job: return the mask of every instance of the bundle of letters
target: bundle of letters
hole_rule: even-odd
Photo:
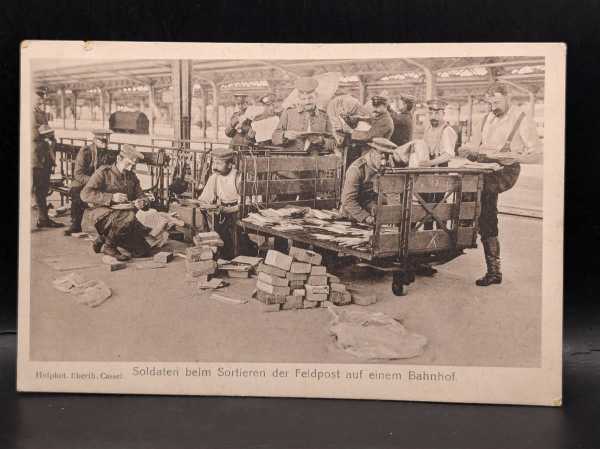
[[[288,255],[274,250],[269,250],[264,261],[257,268],[258,276],[256,285],[258,301],[270,306],[275,310],[307,309],[327,306],[326,300],[338,306],[350,304],[353,300],[351,295],[337,276],[327,273],[326,267],[321,265],[322,256],[316,252],[295,247],[291,247]]]

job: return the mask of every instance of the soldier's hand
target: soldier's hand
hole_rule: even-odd
[[[365,223],[370,225],[374,224],[375,220],[375,217],[371,216],[370,216],[365,219]]]
[[[112,196],[112,201],[115,203],[122,203],[127,202],[127,195],[123,193],[114,193]]]
[[[136,199],[134,202],[134,206],[138,209],[142,209],[145,207],[146,203],[144,199],[140,198],[141,199]]]
[[[293,140],[297,139],[298,135],[299,134],[295,131],[285,131],[284,133],[284,137],[289,140]]]
[[[235,115],[231,117],[230,124],[231,127],[235,127],[239,122],[239,117],[236,115]]]

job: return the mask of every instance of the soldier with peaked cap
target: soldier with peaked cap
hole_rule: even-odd
[[[84,213],[94,225],[100,237],[94,244],[94,251],[99,252],[103,241],[103,253],[116,258],[121,261],[127,260],[129,257],[119,251],[118,246],[130,251],[134,257],[143,257],[149,254],[150,248],[145,239],[148,230],[136,220],[136,209],[143,209],[148,205],[138,179],[133,170],[137,162],[143,159],[143,154],[136,150],[134,146],[126,144],[122,148],[118,155],[115,163],[111,165],[104,165],[94,172],[81,191],[81,199],[91,206]],[[121,205],[122,209],[116,209]]]
[[[378,95],[374,95],[371,99],[372,110],[370,124],[371,122],[371,127],[368,132],[366,139],[370,140],[381,137],[389,140],[393,133],[394,127],[393,121],[388,111],[388,102],[387,93],[384,92]]]
[[[481,124],[473,126],[473,133],[469,142],[459,149],[459,155],[472,161],[497,163],[503,168],[493,173],[484,175],[484,183],[481,198],[481,210],[479,220],[479,229],[487,267],[487,273],[475,282],[477,286],[486,286],[502,283],[502,276],[500,262],[500,244],[498,238],[498,195],[514,186],[520,174],[520,163],[534,163],[541,150],[541,144],[532,118],[512,105],[506,85],[494,82],[488,89],[486,97],[491,106],[491,111],[484,116]]]
[[[107,129],[92,129],[93,139],[91,144],[83,147],[79,150],[76,159],[73,174],[73,179],[70,190],[71,206],[71,226],[63,233],[69,236],[73,233],[81,232],[81,224],[86,205],[81,199],[80,195],[83,188],[97,169],[103,165],[109,165],[111,161],[108,149],[108,143],[111,131]]]
[[[214,231],[220,235],[224,243],[221,256],[228,260],[235,257],[234,251],[235,227],[239,216],[240,186],[241,177],[234,165],[234,153],[232,149],[226,148],[215,148],[212,152],[212,173],[198,199],[202,206],[205,224],[201,227],[208,228],[207,224],[212,222]]]
[[[235,104],[235,111],[231,117],[228,125],[225,130],[225,135],[231,138],[230,144],[232,148],[241,145],[248,145],[255,142],[255,133],[251,126],[252,121],[248,118],[243,118],[248,106],[247,99],[247,95],[243,94],[234,94]]]
[[[341,196],[341,214],[359,223],[373,224],[375,209],[379,195],[374,189],[373,180],[386,164],[386,160],[388,155],[395,159],[405,159],[404,149],[400,149],[392,142],[386,138],[375,137],[368,144],[369,151],[354,161],[347,170]]]
[[[392,119],[394,125],[394,129],[390,139],[393,142],[397,145],[403,145],[412,140],[413,130],[413,112],[416,101],[416,97],[408,94],[401,94],[396,104],[396,110],[390,106],[388,106],[388,111]]]
[[[455,156],[455,147],[458,137],[457,133],[454,130],[444,119],[447,102],[439,98],[434,98],[426,102],[428,109],[430,125],[426,127],[422,141],[426,146],[426,153],[424,159],[419,161],[419,167],[448,167],[448,161]]]
[[[294,148],[299,151],[304,151],[306,144],[306,138],[301,137],[301,133],[308,132],[322,133],[331,135],[331,125],[326,112],[316,105],[317,95],[316,90],[318,86],[318,81],[311,77],[301,77],[296,80],[295,86],[298,92],[298,104],[283,111],[278,124],[272,135],[272,145],[281,145]],[[331,152],[335,146],[333,139],[323,136],[309,136],[308,152],[315,155],[323,148]]]
[[[54,148],[55,144],[54,134],[54,130],[47,125],[42,125],[38,128],[34,128],[32,162],[32,190],[35,206],[37,210],[37,227],[40,228],[46,227],[51,228],[56,228],[64,226],[62,223],[55,222],[48,217],[48,212],[47,199],[50,183],[50,176],[56,164]]]

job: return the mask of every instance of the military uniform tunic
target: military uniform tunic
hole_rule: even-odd
[[[76,157],[73,175],[74,178],[72,182],[70,192],[71,202],[71,232],[81,232],[81,222],[86,205],[81,199],[81,191],[98,167],[109,164],[108,150],[104,149],[99,149],[93,142],[92,144],[81,148]]]
[[[110,208],[113,193],[125,193],[129,202],[144,197],[138,177],[132,172],[128,171],[120,172],[115,163],[111,166],[102,166],[95,172],[84,187],[81,193],[82,200],[90,204],[91,208],[87,209],[85,213],[94,225],[99,234],[105,238],[107,242],[134,252],[138,250],[142,253],[147,245],[144,239],[144,234],[148,231],[137,221],[135,210],[114,210]]]
[[[273,145],[281,145],[290,146],[299,151],[304,151],[305,139],[301,138],[288,141],[284,136],[285,131],[306,132],[319,132],[331,134],[331,125],[327,113],[323,110],[315,106],[312,110],[305,110],[299,107],[291,107],[283,111],[278,124],[272,136],[272,141]],[[331,144],[325,146],[331,150]]]
[[[351,164],[346,173],[344,184],[341,197],[341,211],[345,216],[358,222],[363,222],[371,215],[372,211],[377,205],[378,195],[374,187],[373,180],[379,172],[370,166],[365,157],[360,157]]]
[[[241,129],[238,130],[236,127],[239,124],[231,125],[235,122],[234,118],[241,118],[245,111],[240,112],[235,112],[232,116],[230,120],[230,124],[226,127],[225,131],[225,135],[231,138],[230,145],[233,148],[240,145],[249,145],[255,143],[255,133],[251,126],[249,119],[244,120],[241,124]]]

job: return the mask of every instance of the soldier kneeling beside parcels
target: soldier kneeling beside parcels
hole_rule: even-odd
[[[117,245],[131,252],[134,257],[143,257],[149,254],[150,248],[144,237],[148,230],[136,219],[136,209],[142,209],[147,206],[147,201],[144,197],[139,180],[132,170],[138,160],[142,159],[143,155],[130,145],[124,145],[117,157],[117,161],[112,165],[105,165],[96,170],[81,192],[81,198],[92,207],[84,212],[94,225],[99,235],[99,239],[94,244],[94,251],[99,253],[103,242],[103,253],[114,257],[121,262],[130,258],[119,251]]]

